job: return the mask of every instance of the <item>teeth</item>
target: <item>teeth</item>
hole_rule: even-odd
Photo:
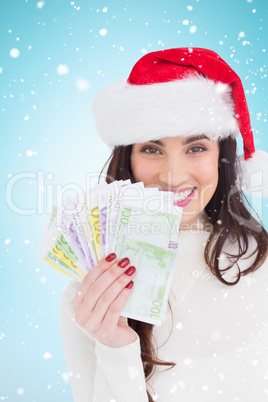
[[[192,188],[192,189],[184,191],[184,192],[179,193],[175,193],[174,196],[174,202],[180,202],[184,200],[193,192],[194,188]]]

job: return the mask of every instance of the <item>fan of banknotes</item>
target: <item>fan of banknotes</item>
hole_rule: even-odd
[[[130,263],[136,267],[137,273],[134,279],[134,289],[125,306],[121,315],[127,317],[157,325],[161,323],[167,307],[167,301],[174,272],[179,254],[179,245],[177,241],[182,212],[182,208],[173,205],[174,192],[161,191],[156,187],[146,188],[142,182],[132,183],[128,180],[109,183],[98,184],[89,191],[80,193],[74,198],[66,197],[62,206],[53,208],[53,212],[48,218],[38,257],[39,261],[46,263],[76,280],[81,282],[90,269],[102,258],[112,252],[116,253],[118,260],[125,257],[130,258]]]

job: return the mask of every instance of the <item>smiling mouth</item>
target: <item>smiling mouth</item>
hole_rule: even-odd
[[[174,203],[179,203],[185,200],[195,191],[196,187],[194,187],[188,190],[182,191],[184,192],[178,193],[179,192],[174,193]]]

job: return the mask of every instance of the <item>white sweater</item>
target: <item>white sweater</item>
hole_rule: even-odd
[[[75,402],[147,402],[146,386],[157,402],[268,402],[268,261],[254,273],[243,277],[236,286],[227,286],[220,282],[210,271],[203,260],[204,249],[209,233],[205,232],[180,232],[178,238],[182,246],[179,262],[175,272],[169,299],[173,314],[168,310],[163,324],[154,327],[153,333],[158,351],[158,358],[177,363],[174,368],[167,370],[163,367],[158,368],[147,385],[145,381],[141,360],[139,337],[134,343],[122,348],[110,348],[94,340],[88,332],[76,324],[73,319],[74,315],[70,304],[80,284],[72,280],[61,297],[60,314],[62,337],[65,356]],[[249,262],[241,260],[239,264],[241,270],[247,268]],[[237,270],[234,266],[225,279],[230,280]]]

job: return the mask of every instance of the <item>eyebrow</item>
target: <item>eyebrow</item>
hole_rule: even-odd
[[[210,140],[206,135],[202,134],[200,135],[192,136],[188,138],[184,141],[182,145],[186,145],[193,142],[204,139]],[[152,141],[148,141],[158,145],[165,147],[165,144],[160,140],[150,140]]]

